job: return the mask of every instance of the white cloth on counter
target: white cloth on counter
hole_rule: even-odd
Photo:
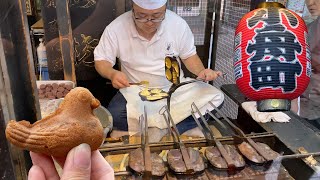
[[[257,105],[256,101],[250,101],[242,103],[243,110],[244,108],[246,112],[250,114],[253,119],[258,122],[264,123],[273,121],[274,122],[289,122],[289,121],[291,118],[286,114],[282,112],[259,112],[257,109]]]
[[[213,86],[203,82],[199,81],[200,82],[194,82],[180,87],[172,94],[171,98],[170,107],[171,115],[173,119],[176,124],[180,122],[186,118],[191,115],[191,104],[194,102],[199,109],[202,114],[206,114],[205,113],[207,109],[210,111],[214,109],[207,103],[210,101],[217,107],[222,104],[224,98],[224,94],[218,89]],[[167,128],[167,125],[165,121],[163,116],[159,114],[159,110],[167,104],[167,100],[165,99],[160,100],[152,102],[150,101],[142,101],[140,95],[139,97],[139,92],[144,89],[144,87],[136,86],[129,86],[131,87],[119,89],[127,101],[127,106],[126,104],[127,112],[128,129],[130,136],[140,131],[139,118],[144,112],[144,106],[146,106],[148,123],[149,127],[157,127],[161,129]],[[182,77],[183,81],[191,80],[191,78],[183,78]],[[168,92],[168,89],[164,89],[164,91]],[[200,116],[197,113],[196,116]]]

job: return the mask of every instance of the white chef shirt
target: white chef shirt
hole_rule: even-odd
[[[117,57],[121,63],[121,71],[127,75],[129,82],[139,82],[143,80],[146,80],[150,82],[150,87],[164,88],[169,86],[172,84],[166,79],[165,72],[165,62],[164,60],[166,56],[174,56],[186,59],[196,54],[196,48],[194,44],[194,37],[186,21],[172,11],[166,10],[165,18],[154,36],[150,41],[139,35],[135,26],[132,15],[132,11],[126,12],[117,18],[106,27],[101,37],[98,45],[94,51],[94,61],[105,60],[114,65]],[[183,73],[181,69],[180,77],[183,77]]]

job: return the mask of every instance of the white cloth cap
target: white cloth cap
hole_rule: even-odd
[[[168,0],[133,0],[134,3],[140,7],[144,9],[153,10],[153,9],[157,9],[165,5],[167,1]]]

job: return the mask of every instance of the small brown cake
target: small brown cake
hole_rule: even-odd
[[[93,109],[94,109],[100,106],[100,102],[94,97],[88,89],[80,87],[76,87],[70,91],[56,111],[48,116],[32,124],[25,120],[16,122],[17,121],[12,120],[7,124],[6,131],[6,137],[11,143],[21,148],[38,153],[41,153],[58,157],[64,157],[74,147],[82,143],[86,143],[90,145],[92,151],[97,149],[102,144],[104,137],[103,132],[103,128],[98,118],[93,113]]]

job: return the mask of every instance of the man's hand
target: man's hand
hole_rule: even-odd
[[[116,70],[112,73],[112,74],[110,78],[110,79],[112,82],[113,87],[118,89],[123,88],[131,86],[130,85],[128,81],[127,77],[123,72]]]
[[[85,144],[81,144],[70,151],[66,157],[64,165],[60,164],[63,168],[61,179],[64,180],[68,179],[89,180],[102,180],[107,179],[114,180],[114,173],[112,168],[106,161],[103,157],[98,150],[91,152],[89,145]],[[29,172],[28,179],[31,180],[59,180],[60,178],[55,168],[52,158],[48,156],[31,152],[30,153],[33,164]],[[60,159],[60,163],[64,161]]]
[[[203,69],[203,70],[199,72],[197,79],[200,79],[206,81],[211,81],[216,79],[217,77],[222,76],[222,72],[220,71],[215,71],[211,69]]]

